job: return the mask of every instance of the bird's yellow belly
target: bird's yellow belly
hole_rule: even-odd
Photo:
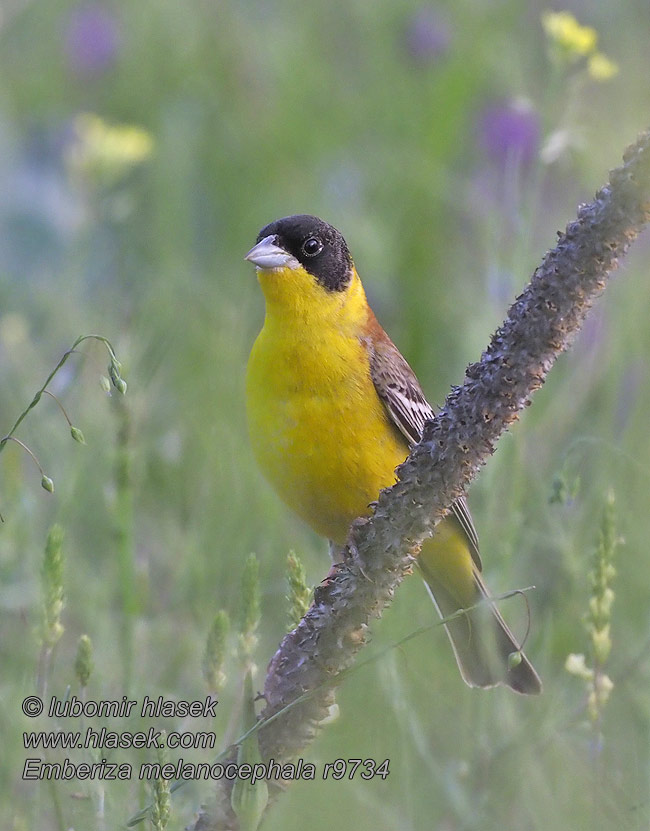
[[[377,498],[380,490],[394,483],[396,466],[406,458],[408,447],[388,418],[370,377],[367,353],[358,338],[341,338],[338,343],[331,338],[320,348],[313,338],[303,346],[294,342],[283,345],[276,340],[271,351],[269,334],[263,330],[254,347],[249,364],[247,380],[247,409],[252,446],[260,467],[286,503],[318,533],[342,544],[352,519],[369,513],[369,504]]]

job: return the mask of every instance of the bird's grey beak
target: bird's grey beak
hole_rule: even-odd
[[[252,263],[259,268],[264,269],[282,268],[287,266],[292,267],[296,262],[293,256],[277,244],[277,236],[271,235],[264,238],[251,249],[246,255],[244,259]]]

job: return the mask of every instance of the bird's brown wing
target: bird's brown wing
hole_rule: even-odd
[[[384,404],[391,419],[411,446],[420,441],[425,422],[433,418],[435,414],[434,410],[426,399],[416,376],[412,369],[377,321],[373,315],[369,322],[368,335],[364,340],[369,352],[371,376],[378,395]],[[482,569],[478,538],[465,497],[461,497],[452,505],[452,511],[465,533],[470,544],[472,558],[478,570]]]

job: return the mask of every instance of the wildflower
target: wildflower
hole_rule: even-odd
[[[581,25],[571,13],[566,11],[554,12],[548,11],[542,14],[542,25],[549,39],[560,48],[565,55],[573,59],[589,55],[594,52],[597,44],[598,34],[594,28]]]
[[[450,27],[440,14],[438,10],[431,6],[427,6],[417,11],[411,18],[407,25],[405,40],[407,52],[417,63],[424,64],[432,62],[439,58],[447,52],[450,44],[452,35]]]
[[[540,122],[538,114],[528,102],[521,99],[489,105],[481,115],[478,127],[478,136],[479,144],[488,156],[502,165],[519,160],[523,166],[528,166],[537,155],[540,138]]]
[[[77,7],[69,14],[65,32],[65,50],[70,70],[79,76],[89,76],[98,75],[111,69],[116,62],[121,43],[121,32],[117,18],[108,6],[100,3],[88,3]]]
[[[153,151],[153,140],[150,134],[141,128],[129,125],[110,125],[96,114],[80,114],[74,121],[75,139],[68,149],[66,160],[72,171],[100,184],[111,185],[120,179],[134,167],[150,158]]]
[[[566,11],[559,12],[545,12],[542,16],[542,24],[548,38],[551,48],[551,58],[561,65],[572,65],[582,60],[586,62],[586,67],[589,77],[596,81],[607,81],[618,73],[618,65],[604,54],[596,51],[598,40],[598,33],[594,28],[581,25],[572,14]]]
[[[619,71],[618,65],[612,60],[602,53],[595,53],[590,58],[587,66],[589,75],[593,80],[600,81],[607,81],[616,75]]]

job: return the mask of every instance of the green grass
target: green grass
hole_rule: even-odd
[[[20,702],[35,691],[41,609],[40,571],[47,532],[55,521],[64,528],[64,632],[52,655],[48,695],[80,694],[73,667],[80,635],[89,634],[95,653],[87,697],[205,699],[202,662],[210,626],[221,607],[238,621],[242,572],[249,552],[258,554],[262,592],[257,684],[287,625],[285,566],[290,549],[301,554],[311,584],[328,572],[327,546],[282,507],[257,470],[246,440],[243,393],[246,357],[264,314],[262,298],[244,255],[265,223],[287,213],[312,212],[338,225],[348,240],[378,316],[413,365],[431,399],[439,404],[481,350],[559,229],[602,182],[649,119],[646,6],[632,0],[577,12],[599,31],[602,49],[621,66],[609,83],[576,85],[561,74],[553,81],[536,3],[449,3],[439,8],[452,32],[446,53],[417,61],[405,45],[417,3],[320,2],[296,8],[291,2],[113,2],[121,33],[116,64],[93,76],[73,76],[66,62],[66,29],[74,3],[21,3],[2,17],[0,56],[0,426],[5,434],[67,348],[81,333],[98,332],[113,342],[130,389],[124,399],[101,392],[107,361],[101,346],[89,343],[67,362],[51,386],[87,442],[76,444],[56,403],[44,398],[17,431],[57,486],[49,496],[32,461],[10,442],[0,457],[0,736],[0,825],[13,831],[117,828],[151,799],[151,788],[136,782],[23,782],[23,730],[54,728],[50,719],[25,719]],[[533,584],[528,652],[544,679],[545,695],[534,700],[464,688],[441,628],[406,643],[348,677],[339,694],[340,716],[303,755],[319,767],[338,758],[391,759],[388,779],[299,782],[271,809],[265,829],[451,829],[642,829],[650,822],[650,619],[648,615],[650,343],[647,238],[641,238],[599,302],[581,335],[472,487],[469,499],[481,540],[487,581],[495,593]],[[598,749],[586,718],[584,684],[563,670],[568,653],[587,651],[588,573],[608,490],[616,492],[619,548],[608,669],[615,686],[604,712]],[[524,95],[538,111],[545,138],[562,128],[580,140],[556,161],[508,178],[482,151],[476,127],[486,105]],[[153,136],[154,155],[111,182],[71,171],[64,161],[76,114],[95,111],[110,124],[135,124]],[[379,650],[434,620],[427,594],[413,577],[374,629],[371,650]],[[232,655],[215,721],[159,719],[155,728],[216,731],[218,750],[239,734],[242,670]],[[210,790],[199,782],[174,794],[169,828],[183,828]],[[549,504],[555,476],[580,485],[568,504]],[[502,605],[518,633],[526,629],[526,607],[515,597]],[[136,766],[154,755],[123,748],[110,757]],[[149,729],[149,720],[106,721],[108,729]],[[181,751],[184,759],[203,760],[206,752]]]

